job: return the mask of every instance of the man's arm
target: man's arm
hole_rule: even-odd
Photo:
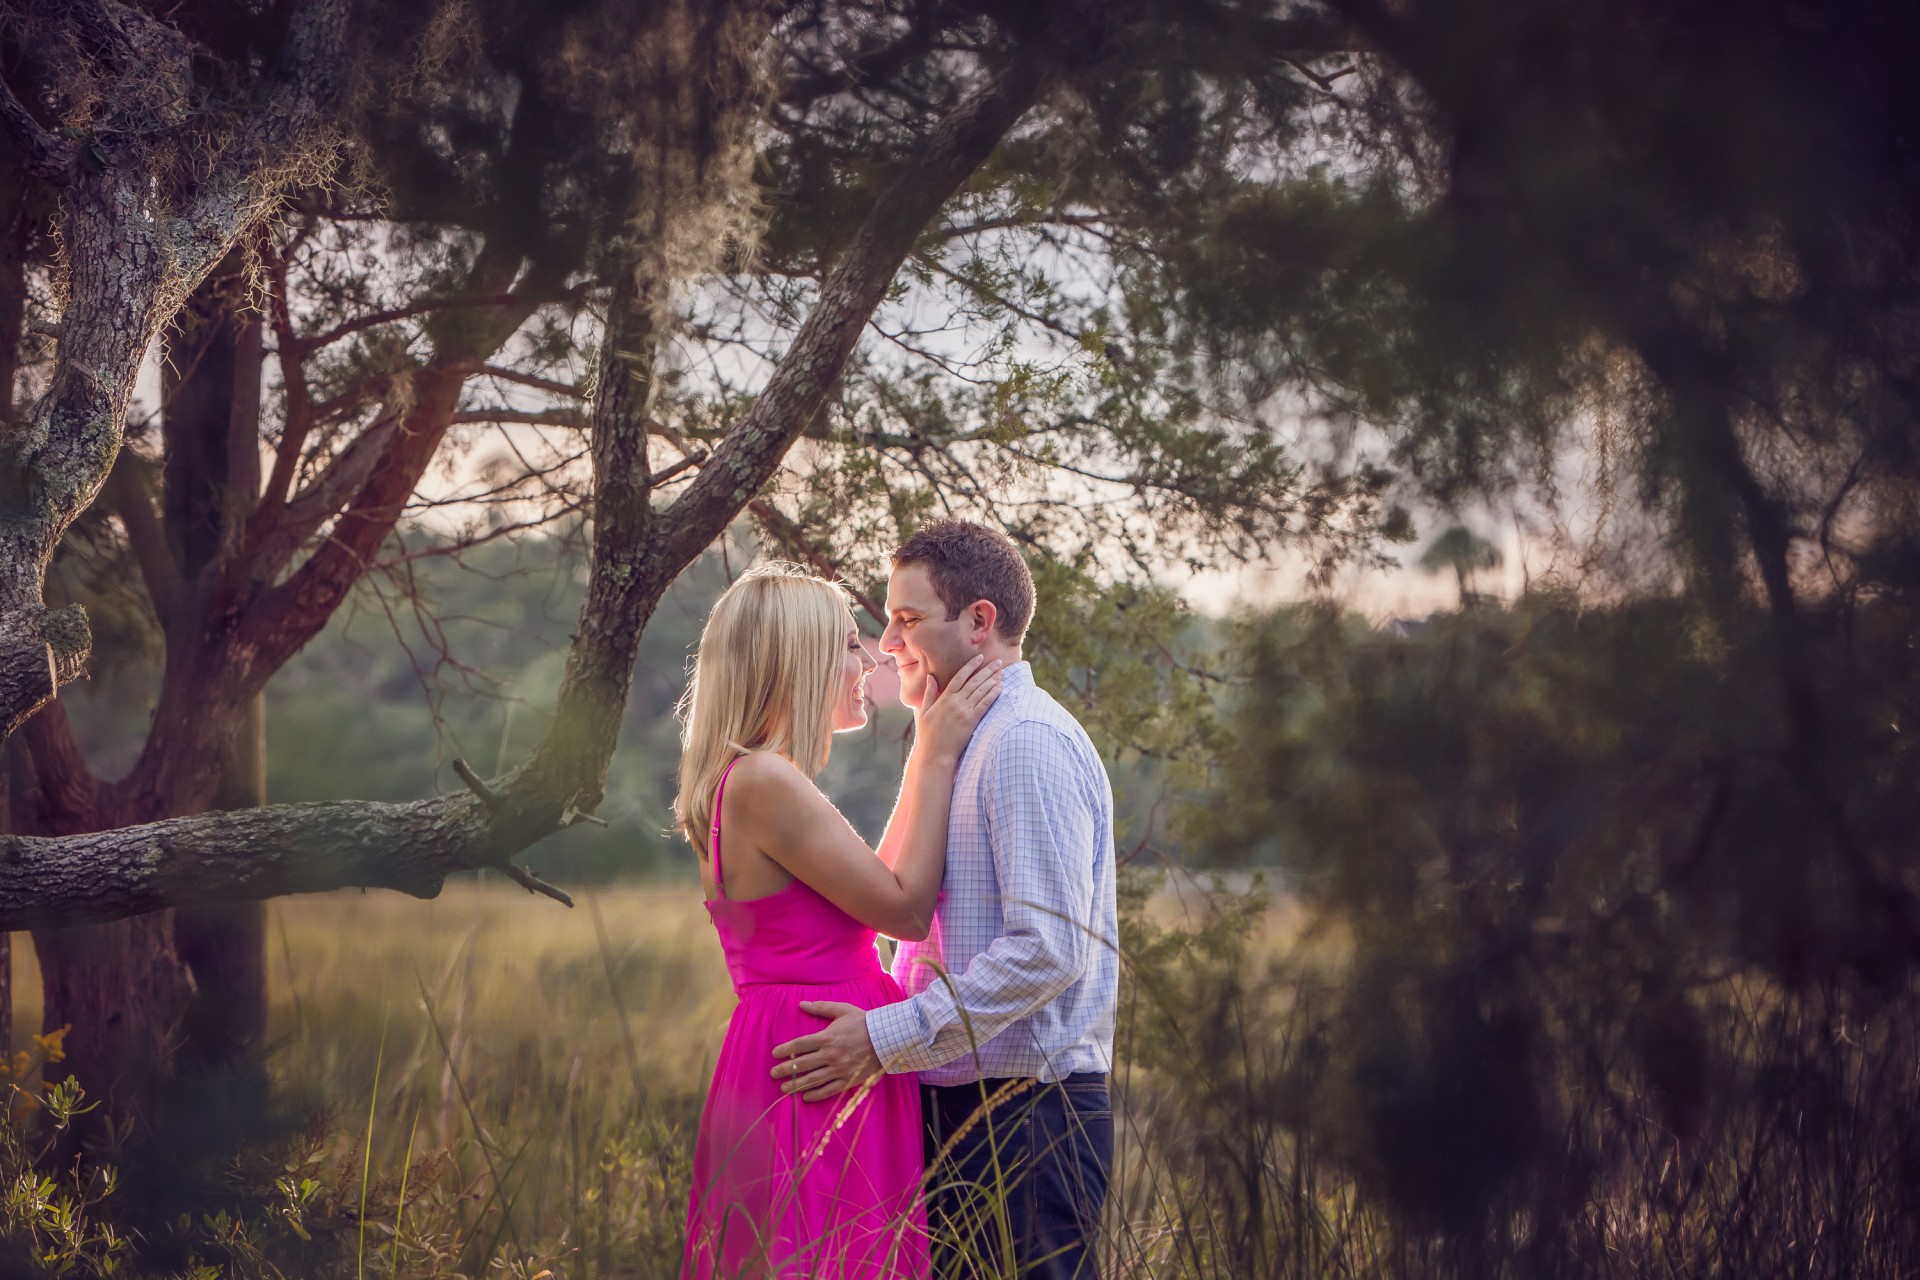
[[[1044,723],[1023,722],[998,741],[984,780],[989,842],[1002,895],[1003,932],[958,975],[945,975],[912,999],[868,1011],[864,1025],[874,1053],[889,1072],[927,1070],[961,1058],[1054,999],[1086,971],[1092,946],[1096,820],[1072,738]]]

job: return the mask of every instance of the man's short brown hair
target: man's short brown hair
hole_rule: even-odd
[[[1007,642],[1019,645],[1033,616],[1034,590],[1031,574],[1015,544],[1000,532],[969,521],[952,519],[933,522],[914,533],[891,556],[895,568],[916,564],[926,567],[932,586],[946,608],[949,622],[975,601],[986,600],[996,607],[995,631]]]

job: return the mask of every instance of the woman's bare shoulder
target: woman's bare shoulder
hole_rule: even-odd
[[[756,810],[770,805],[786,805],[817,791],[801,771],[787,758],[772,750],[758,750],[745,753],[739,759],[728,779],[729,794]]]

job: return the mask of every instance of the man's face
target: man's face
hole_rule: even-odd
[[[942,689],[978,650],[967,638],[967,618],[947,620],[947,608],[934,588],[925,565],[911,564],[896,567],[889,580],[886,604],[889,621],[879,643],[882,650],[894,657],[899,672],[902,700],[910,707],[921,708],[928,686],[928,675],[936,676]]]

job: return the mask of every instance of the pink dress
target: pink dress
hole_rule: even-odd
[[[717,1060],[696,1143],[682,1278],[729,1280],[781,1277],[862,1280],[917,1280],[930,1270],[921,1185],[924,1168],[920,1097],[915,1076],[885,1074],[872,1087],[813,1104],[783,1092],[771,1075],[774,1046],[821,1029],[825,1023],[798,1010],[801,1000],[841,1001],[868,1009],[903,999],[900,987],[882,968],[874,949],[875,935],[800,880],[763,899],[726,900],[720,849],[719,804],[727,776],[722,774],[711,844],[718,899],[707,903],[739,998]]]

